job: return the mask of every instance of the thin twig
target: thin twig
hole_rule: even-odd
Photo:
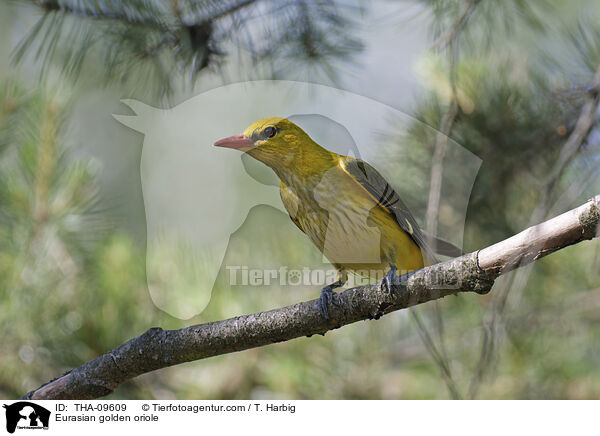
[[[436,40],[432,46],[432,49],[436,50],[440,50],[444,48],[452,42],[456,40],[459,33],[470,17],[478,3],[482,0],[467,0],[463,3],[463,7],[458,17],[450,28]]]
[[[430,235],[437,235],[439,208],[441,196],[443,172],[443,163],[448,145],[448,139],[458,112],[457,89],[457,74],[458,46],[456,42],[460,25],[448,43],[448,58],[451,89],[451,96],[450,105],[442,117],[439,130],[436,135],[430,175],[430,183],[428,201],[426,213],[425,228]],[[455,398],[458,394],[449,366],[445,341],[443,319],[440,304],[437,300],[433,306],[434,323],[439,343],[439,349],[429,334],[426,326],[422,323],[416,323],[421,338],[431,338],[430,344],[425,343],[426,347],[431,353],[441,370],[451,395]],[[440,362],[446,363],[440,367]]]
[[[423,323],[417,311],[411,309],[410,312],[417,326],[417,330],[422,341],[430,355],[432,356],[439,367],[440,367],[442,375],[453,399],[461,399],[462,397],[460,394],[452,376],[447,357],[442,355],[438,350],[432,338],[429,334],[427,327]],[[438,303],[437,299],[434,303]]]

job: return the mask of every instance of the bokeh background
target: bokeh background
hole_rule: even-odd
[[[319,288],[231,287],[225,269],[219,276],[208,308],[199,316],[186,321],[170,316],[152,304],[146,280],[146,226],[140,176],[143,136],[117,123],[110,114],[128,112],[119,99],[132,98],[166,109],[223,84],[256,79],[298,80],[332,86],[372,98],[406,113],[414,122],[391,127],[374,153],[389,164],[385,171],[403,174],[408,184],[396,187],[427,228],[442,228],[448,211],[436,206],[429,194],[442,165],[448,137],[482,160],[468,206],[464,233],[464,251],[479,249],[579,204],[600,191],[598,111],[600,85],[600,6],[597,1],[506,0],[338,1],[102,1],[0,1],[0,302],[0,397],[13,399],[152,327],[173,328],[271,308],[318,296]],[[338,329],[322,337],[306,338],[157,371],[126,383],[108,398],[256,399],[575,398],[600,397],[600,245],[595,241],[575,245],[498,280],[488,296],[463,295]],[[260,252],[265,264],[303,267],[321,263],[321,255],[282,213],[266,206],[257,206],[231,239],[225,263],[245,265]],[[452,191],[440,194],[451,205]]]

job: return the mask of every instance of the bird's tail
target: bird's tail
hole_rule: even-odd
[[[450,257],[458,257],[463,255],[464,253],[462,249],[449,242],[438,238],[428,233],[424,232],[424,234],[428,241],[433,251],[434,252],[440,255]]]

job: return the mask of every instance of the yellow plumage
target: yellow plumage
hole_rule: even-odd
[[[415,270],[435,261],[433,253],[414,219],[396,193],[377,171],[361,160],[332,152],[322,147],[314,141],[298,126],[283,118],[273,117],[258,121],[249,126],[242,135],[218,141],[215,145],[243,150],[272,169],[279,176],[282,201],[292,220],[310,239],[339,271],[342,279],[334,285],[338,286],[345,282],[347,270],[380,278],[382,273],[394,265],[400,274]],[[331,286],[322,291],[329,294],[325,301],[331,298]]]

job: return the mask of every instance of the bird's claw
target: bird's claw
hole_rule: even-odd
[[[335,292],[333,292],[333,288],[331,285],[327,285],[322,289],[321,294],[319,298],[319,310],[322,315],[325,319],[329,319],[328,310],[328,306],[330,302],[333,302]]]
[[[328,306],[331,302],[335,303],[335,298],[338,295],[332,290],[340,287],[346,282],[345,277],[344,279],[340,279],[335,282],[324,287],[322,289],[318,304],[321,315],[327,320],[329,319]]]
[[[392,292],[393,287],[397,286],[400,282],[400,278],[397,274],[397,268],[393,265],[391,265],[390,269],[386,274],[384,277],[384,283],[389,294],[390,293]]]
[[[399,288],[401,289],[405,289],[408,283],[409,278],[415,273],[415,271],[411,271],[407,273],[400,275],[397,274],[397,269],[395,266],[391,265],[389,270],[384,277],[383,284],[387,288],[388,293],[397,292]]]

